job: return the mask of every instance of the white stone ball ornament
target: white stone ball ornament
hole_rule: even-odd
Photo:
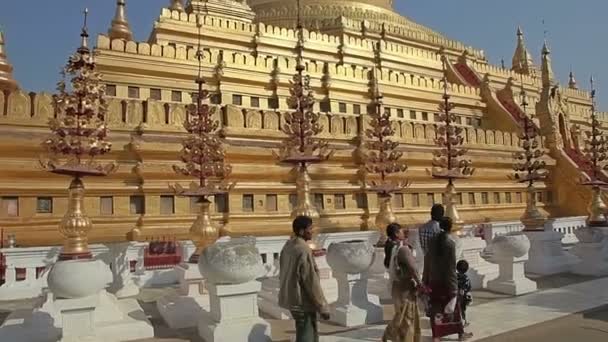
[[[201,273],[209,282],[217,284],[243,284],[263,276],[266,271],[263,265],[261,257],[258,250],[255,245],[255,238],[240,238],[222,242],[217,242],[205,249],[199,259],[198,267]]]
[[[51,269],[48,276],[48,286],[52,293],[57,297],[70,299],[87,297],[95,294],[106,288],[113,280],[112,274],[108,266],[102,260],[68,260],[64,261],[59,261],[54,264]]]
[[[348,241],[331,243],[327,252],[327,262],[334,271],[349,274],[358,274],[367,271],[371,267],[374,262],[375,256],[375,249],[370,242],[361,240],[354,240],[352,241]]]
[[[511,233],[495,237],[492,241],[491,250],[494,255],[498,257],[515,258],[519,258],[525,256],[528,252],[530,248],[530,242],[527,236],[519,231],[515,233]]]

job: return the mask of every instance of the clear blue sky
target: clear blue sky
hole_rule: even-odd
[[[528,47],[538,64],[544,29],[548,31],[547,36],[553,55],[554,70],[562,84],[566,84],[570,66],[575,72],[580,86],[587,87],[590,74],[595,75],[601,109],[608,110],[608,69],[606,61],[608,52],[608,18],[608,0],[395,0],[397,10],[417,22],[443,33],[449,37],[484,50],[492,63],[499,65],[503,57],[509,66],[515,45],[515,32],[517,25],[521,25],[525,32]],[[0,25],[6,33],[8,55],[15,68],[15,75],[24,89],[35,91],[52,91],[59,76],[58,72],[67,57],[78,44],[82,8],[88,7],[90,11],[89,25],[92,36],[107,30],[114,12],[116,0],[42,0],[14,1],[2,0],[0,7]],[[161,9],[170,0],[127,0],[128,17],[137,40],[146,40]]]

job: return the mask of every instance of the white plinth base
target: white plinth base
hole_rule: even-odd
[[[99,295],[94,295],[89,297],[74,299],[60,299],[55,302],[57,309],[60,313],[63,325],[61,342],[99,341],[95,335],[95,309],[99,303]]]
[[[156,301],[157,308],[162,318],[171,329],[179,329],[192,327],[196,327],[200,318],[201,314],[204,310],[209,310],[209,297],[204,285],[204,279],[199,270],[197,264],[182,263],[174,268],[179,280],[179,288],[178,292],[167,295]]]
[[[472,288],[477,289],[486,288],[488,282],[498,277],[499,270],[499,266],[488,262],[481,257],[481,254],[487,245],[486,241],[478,237],[464,237],[458,239],[459,243],[461,246],[462,254],[457,258],[466,260],[469,264],[469,268],[468,275],[471,281]]]
[[[130,281],[125,286],[120,289],[115,293],[116,297],[121,299],[124,298],[137,296],[140,292],[140,288],[134,282]]]
[[[608,238],[601,242],[589,243],[584,243],[580,242],[570,249],[570,252],[581,260],[578,264],[572,267],[572,273],[581,275],[602,276],[608,275]]]
[[[271,342],[271,328],[269,323],[259,317],[258,311],[257,296],[261,288],[261,282],[253,281],[244,284],[232,285],[207,284],[210,298],[210,312],[203,311],[198,326],[198,331],[201,338],[207,342],[232,342],[237,341],[260,342]]]
[[[209,297],[207,294],[203,295],[198,295],[186,296],[175,293],[158,299],[156,303],[159,313],[167,325],[172,329],[179,329],[192,327],[196,327],[203,311],[209,310]]]
[[[529,260],[525,262],[525,272],[540,275],[549,275],[570,272],[574,266],[579,262],[579,259],[570,253],[564,251],[562,244],[563,233],[551,231],[523,231],[530,241]]]
[[[333,272],[338,284],[338,300],[331,308],[331,320],[336,323],[342,326],[349,327],[378,323],[383,321],[383,311],[378,296],[368,294],[367,284],[368,278],[368,274],[341,274]]]
[[[98,304],[94,311],[94,326],[95,338],[100,341],[109,342],[129,341],[154,337],[154,330],[147,317],[135,299],[127,299],[117,300],[115,296],[103,290],[98,296]],[[65,300],[52,298],[52,294],[45,294],[41,295],[41,304],[33,310],[18,310],[11,313],[0,328],[0,341],[54,342],[61,340],[64,316],[61,311],[65,306]],[[66,324],[70,324],[66,319]]]
[[[527,278],[524,273],[524,264],[527,259],[527,255],[520,258],[504,258],[496,261],[499,266],[499,276],[495,279],[488,282],[487,285],[488,290],[500,293],[517,296],[536,291],[537,289],[537,283]]]

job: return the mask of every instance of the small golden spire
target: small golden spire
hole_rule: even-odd
[[[552,68],[552,64],[550,56],[551,53],[546,40],[545,40],[543,45],[542,52],[542,66],[541,64],[542,83],[543,87],[552,87],[555,83],[555,79],[554,74]]]
[[[5,42],[4,33],[0,28],[0,90],[5,90],[12,91],[17,88],[17,83],[14,79],[12,73],[13,68],[7,58],[5,50]]]
[[[568,84],[570,89],[578,89],[578,87],[573,71],[571,70],[569,74],[569,80]]]
[[[133,40],[133,35],[126,17],[126,0],[117,0],[117,5],[115,15],[113,21],[112,19],[111,27],[108,32],[108,36],[112,39],[123,39],[128,41]]]
[[[518,25],[517,32],[517,44],[515,52],[512,61],[512,70],[519,73],[526,75],[532,75],[534,72],[534,65],[532,57],[528,51],[525,45],[524,35],[522,29]]]
[[[183,0],[171,0],[171,3],[169,8],[170,10],[174,10],[182,12],[185,10],[183,3]]]

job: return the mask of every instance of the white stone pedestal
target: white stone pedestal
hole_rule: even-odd
[[[499,274],[497,278],[488,282],[487,287],[490,291],[517,296],[536,291],[537,287],[536,282],[526,278],[524,271],[524,264],[528,259],[528,255],[523,255],[525,256],[517,258],[513,257],[509,258],[505,257],[495,259],[499,267]]]
[[[498,278],[499,266],[488,262],[480,256],[487,245],[486,241],[478,237],[465,237],[457,239],[461,245],[462,254],[456,258],[459,260],[464,258],[469,264],[469,268],[468,275],[471,281],[472,288],[477,289],[486,288],[488,281]]]
[[[577,244],[570,249],[571,253],[579,258],[580,262],[572,267],[572,273],[583,275],[602,276],[608,275],[608,227],[584,227],[577,230],[575,233],[579,241]]]
[[[93,298],[68,300],[64,299],[55,299],[51,293],[46,292],[41,296],[40,301],[34,310],[29,309],[17,310],[10,314],[0,328],[0,341],[57,342],[61,337],[63,328],[67,328],[69,333],[73,333],[78,327],[74,327],[74,321],[84,325],[83,316],[78,317],[78,312],[70,312],[70,308],[74,308],[80,305],[87,312]],[[154,330],[146,315],[135,299],[123,299],[119,300],[113,295],[104,290],[92,297],[97,297],[97,304],[93,316],[95,337],[100,341],[129,341],[150,338],[154,336]],[[82,299],[84,303],[78,304]],[[88,317],[85,312],[84,317]]]
[[[271,342],[271,328],[269,323],[259,317],[257,301],[257,295],[261,288],[260,282],[256,281],[252,281],[244,284],[228,285],[224,285],[209,283],[207,285],[210,298],[210,312],[203,311],[198,326],[198,331],[201,338],[207,342],[232,342],[237,341],[260,342]]]
[[[571,271],[573,266],[579,262],[578,258],[569,253],[564,251],[562,244],[563,233],[551,231],[523,231],[530,241],[529,260],[525,262],[525,272],[540,275],[550,275],[559,273],[563,273]]]
[[[75,299],[60,299],[55,302],[57,309],[60,313],[63,325],[61,342],[99,341],[95,336],[95,310],[99,303],[99,295]]]
[[[338,300],[331,308],[331,320],[336,323],[342,326],[349,327],[378,323],[383,321],[383,311],[380,305],[378,296],[368,294],[368,275],[364,273],[362,274],[355,274],[333,273],[338,283]]]
[[[109,290],[119,298],[123,298],[137,296],[141,289],[135,283],[130,268],[130,260],[137,260],[139,251],[135,247],[136,243],[132,242],[109,244],[108,247],[111,258],[113,282]]]
[[[191,327],[195,327],[198,323],[202,312],[209,309],[209,296],[206,290],[203,276],[201,275],[197,264],[183,263],[175,267],[175,271],[178,275],[180,288],[176,293],[171,293],[157,300],[156,304],[160,314],[171,329],[179,329]]]

